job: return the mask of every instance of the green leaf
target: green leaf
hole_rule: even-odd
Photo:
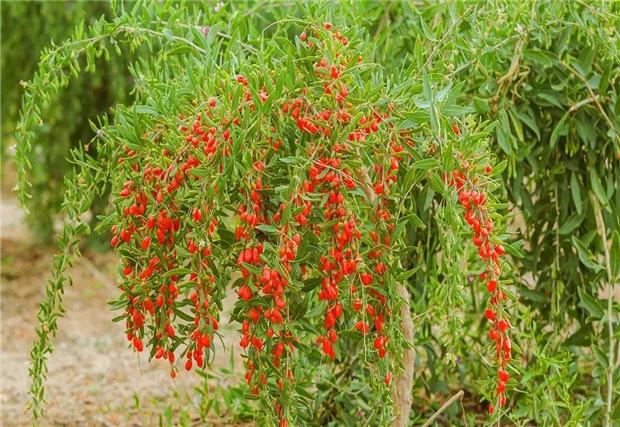
[[[583,221],[586,215],[580,214],[573,214],[563,223],[559,229],[559,234],[564,235],[568,234],[577,228]]]
[[[599,347],[595,345],[591,348],[593,348],[594,352],[593,352],[598,362],[598,366],[603,367],[601,368],[606,369],[609,365],[609,360],[606,352],[605,352]]]
[[[256,228],[264,232],[271,233],[278,233],[279,231],[276,227],[271,225],[265,224],[261,224],[257,226],[256,227]]]
[[[445,183],[440,177],[437,173],[430,173],[429,175],[429,179],[431,186],[432,189],[438,193],[443,193],[445,188]]]
[[[610,253],[610,264],[612,273],[612,277],[617,278],[620,274],[620,232],[617,230],[615,230],[612,235]]]
[[[528,288],[524,286],[520,286],[522,287],[519,287],[519,293],[531,301],[545,303],[549,301],[549,298],[546,296],[541,292],[534,290]]]
[[[407,221],[412,227],[417,228],[425,228],[426,226],[424,222],[419,218],[419,216],[414,213],[411,213],[406,216]]]
[[[436,135],[439,131],[439,121],[436,110],[431,85],[428,75],[425,71],[423,74],[423,85],[424,95],[429,105],[428,109],[430,117],[431,124],[431,128]]]
[[[507,110],[508,112],[509,117],[513,125],[514,131],[519,141],[524,141],[523,126],[522,128],[521,122],[512,108],[511,108]]]
[[[225,245],[221,247],[226,248],[235,243],[236,243],[236,238],[234,233],[230,231],[223,227],[219,227],[217,232],[221,239],[221,243],[225,243]]]
[[[417,161],[413,163],[412,168],[415,169],[430,170],[428,169],[436,168],[440,166],[440,162],[436,159],[432,158],[425,158],[427,159],[422,159]]]
[[[537,124],[532,111],[528,108],[526,112],[518,111],[520,110],[513,110],[514,114],[534,132],[540,141],[540,131]]]
[[[489,102],[485,99],[474,96],[473,98],[473,102],[476,112],[480,114],[486,114],[490,112]]]
[[[302,289],[303,292],[305,293],[309,292],[318,287],[321,283],[323,279],[321,278],[310,278],[303,281],[304,285]]]
[[[169,29],[164,29],[162,32],[162,33],[166,39],[172,40],[174,37],[174,36],[173,32]]]
[[[442,109],[443,114],[447,116],[462,116],[468,114],[474,113],[475,109],[472,107],[468,107],[456,105],[451,105],[447,106],[444,106]]]
[[[282,162],[288,164],[292,164],[299,163],[300,159],[298,157],[292,156],[287,156],[289,157],[285,157],[278,159]]]
[[[564,136],[568,134],[568,126],[567,122],[568,114],[567,112],[557,124],[554,129],[550,137],[550,146],[554,148],[560,136]]]
[[[417,111],[413,112],[407,112],[402,114],[405,119],[399,126],[400,129],[406,129],[417,128],[421,124],[428,122],[428,114],[423,111]]]
[[[420,267],[417,267],[410,269],[402,273],[398,276],[396,277],[396,281],[399,282],[403,282],[407,280],[414,275],[419,268]]]
[[[504,110],[500,110],[499,119],[496,123],[495,131],[496,137],[497,142],[500,147],[506,154],[511,155],[513,151],[512,148],[510,136],[510,127],[507,116]]]
[[[594,261],[594,257],[587,247],[583,243],[580,239],[575,236],[572,237],[573,246],[577,251],[578,256],[581,262],[588,268],[594,271],[599,271],[602,267]]]
[[[559,94],[556,92],[544,91],[542,91],[537,94],[537,97],[556,107],[561,109],[563,108],[562,103],[562,101]]]
[[[521,240],[517,241],[519,242],[514,242],[511,244],[504,242],[502,244],[504,247],[507,253],[508,253],[514,257],[519,259],[524,258],[524,254],[518,249],[522,247],[523,241]]]
[[[503,160],[494,167],[493,168],[492,175],[495,176],[500,176],[507,166],[507,160]]]
[[[592,189],[602,205],[607,205],[608,201],[607,196],[597,172],[595,168],[590,168],[590,178]]]
[[[562,343],[566,346],[572,346],[570,345],[579,346],[589,346],[591,343],[591,337],[592,331],[591,327],[582,327],[569,337]]]
[[[426,226],[419,217],[414,213],[410,213],[399,221],[396,225],[392,234],[393,240],[397,241],[404,230],[406,225],[410,223],[413,228],[424,227]]]
[[[402,187],[403,191],[408,191],[411,186],[413,183],[415,177],[416,171],[414,168],[410,168],[405,176],[405,177],[402,182]]]
[[[581,214],[583,210],[583,206],[582,202],[580,185],[578,181],[575,173],[571,173],[571,183],[570,183],[572,198],[573,202],[578,213]]]
[[[135,107],[135,111],[140,114],[144,114],[151,115],[158,117],[162,115],[154,108],[150,106],[146,105],[139,105]]]
[[[173,310],[176,315],[183,320],[184,320],[188,322],[193,322],[194,320],[194,318],[181,310],[177,308],[174,308]]]
[[[578,288],[578,292],[580,301],[579,305],[587,310],[591,315],[597,319],[602,319],[605,313],[602,307],[597,299],[595,299],[580,288]]]
[[[245,268],[250,272],[254,274],[261,274],[263,270],[255,265],[244,262],[243,261],[242,266]]]
[[[548,51],[544,50],[536,49],[523,49],[523,55],[526,60],[533,63],[542,68],[553,66],[556,61],[555,56]]]
[[[175,275],[182,276],[187,274],[191,274],[192,270],[185,268],[176,268],[174,269],[168,270],[168,271],[164,273],[163,277],[165,278],[170,277]]]

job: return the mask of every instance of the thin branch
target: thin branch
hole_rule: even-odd
[[[569,112],[573,112],[577,110],[583,106],[595,101],[595,98],[591,97],[584,99],[574,104],[569,108]]]
[[[609,346],[608,346],[607,381],[606,421],[606,426],[612,426],[613,387],[614,355],[613,330],[613,304],[614,278],[611,270],[610,259],[609,246],[606,235],[606,228],[599,203],[594,195],[592,198],[596,222],[598,226],[601,239],[604,247],[605,265],[608,283],[607,319]]]
[[[422,427],[426,427],[430,426],[432,422],[457,400],[461,400],[464,394],[464,390],[461,390],[453,396],[436,411],[422,426]]]
[[[432,51],[428,56],[425,62],[418,70],[413,77],[413,79],[417,79],[422,71],[426,69],[426,68],[445,42],[447,40],[451,37],[453,31],[470,15],[471,11],[475,10],[475,6],[472,5],[450,26],[438,43],[436,43]]]
[[[614,131],[616,139],[620,142],[620,132],[617,130],[602,106],[598,98],[588,83],[588,81],[571,66],[563,61],[560,61],[560,64],[566,68],[570,72],[580,80],[585,86],[590,96],[593,100],[607,123],[610,129]]]

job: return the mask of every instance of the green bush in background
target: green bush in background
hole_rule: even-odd
[[[519,423],[529,420],[545,425],[584,422],[609,425],[620,418],[620,400],[617,396],[619,355],[618,308],[609,297],[618,281],[620,267],[620,104],[618,98],[620,87],[620,8],[618,3],[527,1],[480,4],[455,2],[418,8],[407,3],[389,3],[381,25],[386,48],[377,53],[378,62],[390,62],[397,67],[413,65],[460,86],[463,100],[475,113],[496,123],[493,140],[498,156],[505,159],[504,184],[514,212],[513,230],[521,240],[523,257],[517,257],[518,298],[523,302],[522,339],[524,374],[512,421]],[[418,54],[430,50],[430,57]]]
[[[89,121],[109,112],[111,106],[128,99],[132,86],[127,70],[128,58],[124,56],[115,56],[109,61],[100,61],[96,73],[82,75],[72,80],[68,89],[54,97],[30,159],[33,164],[31,179],[35,196],[28,201],[29,210],[28,221],[36,235],[43,240],[49,240],[53,235],[53,224],[60,207],[64,190],[63,179],[71,167],[67,160],[70,148],[89,142],[93,136]],[[86,26],[101,16],[110,14],[110,4],[102,1],[52,1],[48,2],[2,2],[2,28],[1,49],[2,71],[2,115],[1,126],[3,155],[7,154],[11,145],[15,143],[13,134],[17,122],[21,97],[24,91],[23,84],[32,78],[39,62],[42,51],[52,42],[56,44],[61,43],[72,34],[76,26],[82,21]]]

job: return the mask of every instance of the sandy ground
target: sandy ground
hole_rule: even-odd
[[[53,354],[49,358],[49,377],[47,383],[47,413],[42,425],[67,426],[93,426],[158,425],[164,410],[172,414],[174,424],[179,423],[180,407],[189,412],[190,419],[197,423],[197,395],[193,388],[200,385],[200,378],[195,374],[182,371],[175,381],[170,380],[167,362],[148,362],[144,355],[140,357],[129,349],[121,324],[110,322],[119,313],[108,310],[107,302],[116,296],[114,265],[116,261],[114,254],[85,253],[85,260],[76,263],[71,272],[75,284],[65,290],[66,316],[60,321]],[[54,248],[43,248],[33,244],[23,223],[23,213],[18,209],[15,199],[3,193],[0,205],[2,257],[1,270],[1,309],[2,317],[0,357],[0,403],[2,407],[1,423],[4,427],[30,425],[29,415],[26,411],[27,393],[29,386],[28,369],[29,351],[35,336],[35,322],[38,303],[44,295],[44,285],[48,277]],[[224,317],[221,328],[227,348],[238,349],[236,333]],[[213,370],[230,365],[230,354],[218,350]],[[221,417],[210,420],[209,425],[233,425]]]

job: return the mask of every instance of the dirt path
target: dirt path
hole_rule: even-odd
[[[122,325],[111,321],[118,313],[108,310],[107,302],[116,296],[115,281],[115,254],[85,253],[86,260],[77,263],[71,271],[75,286],[66,289],[65,298],[66,316],[59,323],[54,352],[49,358],[49,377],[47,383],[48,406],[44,425],[81,426],[158,425],[160,416],[166,411],[172,414],[173,423],[177,423],[183,408],[188,411],[191,419],[196,419],[198,402],[193,389],[201,383],[197,374],[181,373],[174,382],[170,379],[167,362],[148,362],[144,355],[140,358],[128,348]],[[29,351],[35,336],[34,328],[38,303],[44,295],[44,285],[48,277],[54,248],[44,248],[34,245],[22,223],[23,215],[18,208],[15,200],[4,195],[0,201],[2,247],[1,308],[2,317],[0,357],[0,403],[2,407],[1,424],[6,427],[29,425],[29,414],[25,412],[29,385],[28,370]],[[236,349],[236,334],[225,317],[221,322],[226,347]],[[215,369],[229,365],[230,355],[219,350],[214,363]],[[210,425],[228,425],[225,420],[219,419]]]

